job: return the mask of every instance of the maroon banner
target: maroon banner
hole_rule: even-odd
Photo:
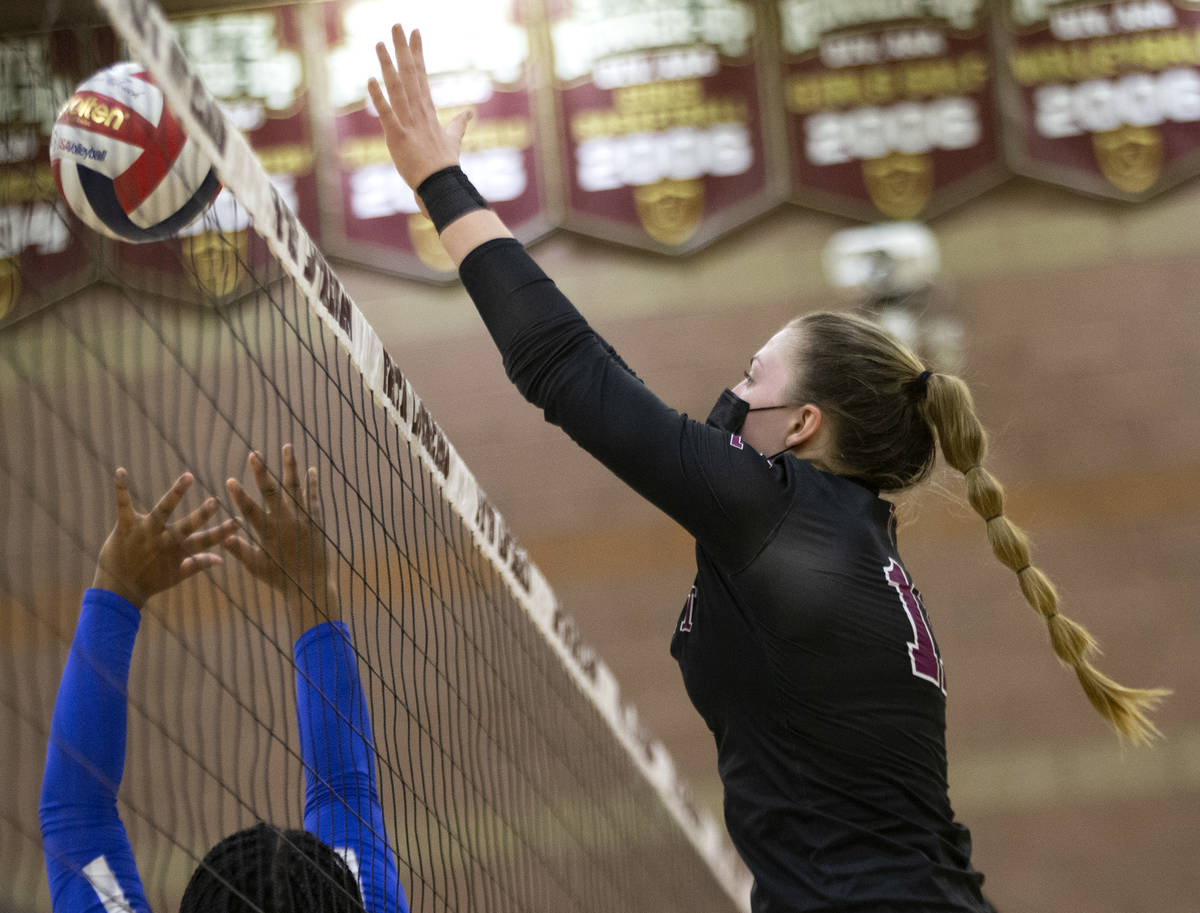
[[[821,0],[778,0],[784,95],[792,160],[793,200],[801,204],[864,220],[930,218],[984,191],[1005,179],[997,127],[987,4],[982,0],[964,0],[954,3],[844,3]]]
[[[190,17],[172,21],[176,35],[193,68],[219,100],[235,125],[244,133],[278,191],[316,241],[321,241],[314,148],[310,113],[311,95],[306,77],[300,8],[293,5]],[[208,213],[171,239],[152,244],[114,243],[116,266],[125,282],[144,290],[208,304],[229,302],[254,287],[244,264],[264,261],[269,255],[264,241],[251,230],[249,218],[224,189]]]
[[[1005,131],[1009,163],[1014,171],[1093,195],[1132,201],[1143,200],[1200,172],[1200,3],[1163,0],[1129,0],[1112,3],[1011,0],[1005,3],[999,45],[1003,68]]]
[[[49,160],[49,138],[58,110],[89,71],[85,68],[110,62],[113,40],[110,30],[78,30],[0,37],[0,326],[18,320],[83,288],[97,277],[100,239],[72,214],[56,188]]]
[[[690,252],[761,214],[784,199],[783,174],[769,154],[767,85],[771,72],[758,53],[764,40],[758,5],[740,0],[711,0],[702,5],[682,0],[637,4],[617,0],[552,0],[547,15],[553,54],[568,229],[642,248],[671,253]]]
[[[454,266],[444,252],[431,222],[420,212],[413,194],[394,169],[366,91],[367,78],[379,75],[374,46],[379,40],[390,41],[391,24],[399,22],[423,32],[425,58],[435,104],[444,122],[467,108],[475,114],[464,139],[460,164],[480,192],[520,239],[528,242],[548,231],[552,224],[544,191],[544,163],[537,150],[538,121],[523,3],[512,0],[483,0],[438,4],[406,0],[337,0],[323,5],[329,97],[332,112],[333,180],[324,222],[325,249],[332,255],[410,277],[445,281],[455,278]]]

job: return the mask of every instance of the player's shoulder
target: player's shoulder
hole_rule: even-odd
[[[774,461],[773,471],[778,472],[783,483],[793,494],[791,509],[802,511],[810,515],[814,513],[827,515],[831,521],[839,519],[856,527],[864,524],[873,529],[877,527],[887,528],[892,514],[892,504],[881,497],[877,489],[860,479],[827,471],[809,461],[787,454]]]
[[[790,484],[809,488],[816,492],[821,492],[834,499],[852,502],[875,501],[879,492],[863,481],[847,475],[838,474],[819,467],[809,460],[800,458],[790,453],[786,453],[766,461],[768,466],[785,477]]]

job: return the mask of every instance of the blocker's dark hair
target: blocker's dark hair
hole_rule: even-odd
[[[1059,597],[1049,578],[1031,563],[1028,535],[1005,516],[1005,495],[1001,484],[983,467],[988,441],[966,382],[953,375],[929,372],[916,354],[889,333],[865,318],[845,313],[817,312],[790,321],[794,366],[786,396],[788,403],[813,403],[831,418],[834,445],[829,470],[859,478],[883,492],[903,490],[923,480],[933,468],[938,445],[947,464],[965,476],[968,503],[985,521],[989,543],[997,559],[1016,574],[1024,598],[1048,625],[1052,645],[1058,657],[1072,668],[1091,704],[1118,732],[1136,743],[1160,734],[1145,714],[1169,691],[1126,688],[1100,673],[1089,660],[1099,649],[1085,628],[1059,613]]]
[[[355,875],[341,856],[309,832],[295,829],[284,830],[269,824],[261,823],[227,836],[208,852],[190,879],[180,904],[180,913],[366,913]]]

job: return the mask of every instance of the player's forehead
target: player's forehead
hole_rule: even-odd
[[[792,357],[795,339],[795,331],[786,327],[773,334],[755,353],[751,359],[752,363],[770,370],[786,368]]]

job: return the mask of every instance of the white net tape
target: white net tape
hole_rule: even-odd
[[[589,696],[702,858],[739,908],[749,910],[749,876],[713,817],[693,807],[668,752],[641,725],[635,708],[622,701],[620,688],[608,667],[581,641],[573,624],[562,612],[546,580],[508,531],[504,519],[488,501],[472,474],[360,312],[323,255],[270,182],[259,160],[190,66],[159,7],[148,0],[98,0],[137,61],[151,73],[186,130],[212,160],[223,184],[233,193],[284,268],[293,277],[314,312],[335,335],[360,371],[365,385],[444,487],[444,495],[470,530],[476,543],[500,571],[518,600],[560,658],[583,693]]]

